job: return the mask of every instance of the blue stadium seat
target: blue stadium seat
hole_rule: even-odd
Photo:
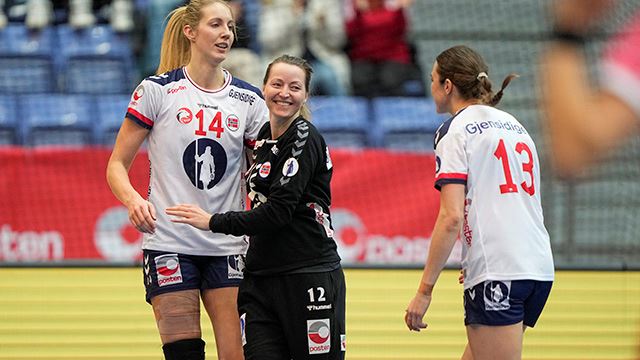
[[[23,93],[40,93],[56,91],[57,83],[54,66],[55,33],[51,27],[38,31],[31,31],[21,24],[9,24],[5,29],[0,29],[0,93],[10,94]]]
[[[95,94],[119,94],[132,92],[133,80],[135,76],[133,56],[128,35],[113,32],[109,26],[100,25],[78,31],[68,26],[57,26],[57,33],[61,46],[59,56],[57,60],[64,78],[64,91],[70,93]]]
[[[369,115],[369,105],[367,99],[356,97],[330,97],[316,96],[309,99],[309,105],[311,112],[314,125],[319,129],[328,145],[332,147],[354,148],[358,149],[368,146],[369,130],[370,126]]]
[[[15,96],[11,95],[0,95],[0,146],[5,145],[15,145],[19,143],[19,119]]]
[[[98,117],[98,123],[95,128],[94,139],[97,144],[111,146],[115,143],[115,139],[125,116],[130,99],[130,95],[109,95],[105,96],[97,96],[96,101]]]
[[[95,115],[95,108],[91,96],[81,95],[49,94],[22,95],[19,100],[22,116],[21,122],[24,144],[34,146],[60,145],[65,146],[83,146],[92,144],[92,130],[96,122]]]
[[[436,114],[435,104],[430,99],[422,98],[410,98],[388,97],[386,98],[376,98],[372,100],[372,114],[376,124],[374,132],[376,145],[386,148],[407,151],[433,151],[433,137],[440,124],[446,120],[449,116]]]

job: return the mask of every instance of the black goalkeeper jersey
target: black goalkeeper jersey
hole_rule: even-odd
[[[272,140],[269,122],[260,129],[254,151],[254,163],[247,173],[247,181],[252,210],[240,212],[234,211],[215,215],[211,218],[210,227],[213,231],[236,235],[250,235],[250,244],[247,255],[245,271],[251,274],[264,275],[332,270],[339,266],[339,257],[333,235],[329,210],[331,200],[330,185],[333,169],[326,143],[316,128],[300,116],[291,125],[277,140]]]

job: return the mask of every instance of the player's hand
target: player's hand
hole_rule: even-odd
[[[460,270],[460,274],[458,280],[459,284],[463,284],[464,282],[464,270]]]
[[[431,295],[426,295],[418,292],[411,301],[408,306],[406,310],[405,317],[405,322],[410,331],[415,331],[419,332],[421,329],[425,329],[428,325],[423,322],[423,318],[430,304],[432,298]]]
[[[166,209],[167,214],[174,217],[170,221],[177,223],[181,223],[188,224],[202,230],[209,230],[209,222],[212,216],[196,205],[186,204],[181,204],[179,205],[173,206]]]
[[[156,213],[155,209],[151,203],[139,196],[138,196],[126,204],[128,210],[129,220],[134,227],[139,231],[145,233],[154,233],[155,229]]]

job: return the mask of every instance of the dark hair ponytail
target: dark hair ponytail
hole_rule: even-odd
[[[436,59],[438,66],[438,73],[442,83],[448,78],[457,88],[461,95],[465,99],[478,99],[481,103],[492,106],[497,105],[503,96],[504,90],[514,78],[519,76],[514,73],[509,74],[504,80],[501,88],[499,92],[494,94],[492,90],[492,84],[488,75],[488,67],[482,57],[475,50],[463,45],[459,45],[448,49],[439,54]]]

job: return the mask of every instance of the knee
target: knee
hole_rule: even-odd
[[[201,337],[200,321],[200,309],[199,296],[197,291],[183,291],[181,292],[162,294],[152,299],[152,303],[156,319],[158,329],[163,342],[165,344],[185,339],[193,339]]]

